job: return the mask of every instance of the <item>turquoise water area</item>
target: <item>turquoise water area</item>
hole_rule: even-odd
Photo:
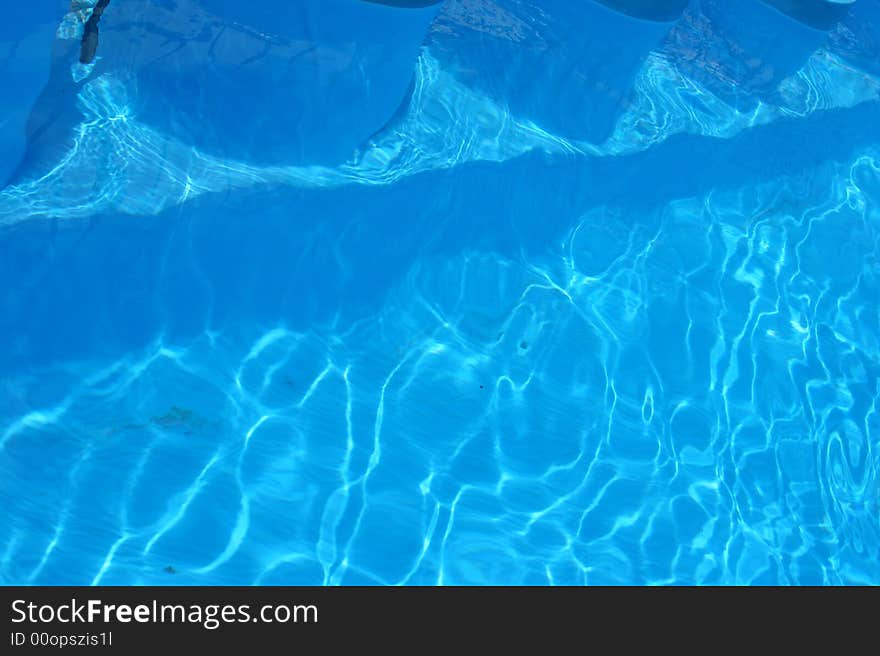
[[[0,33],[1,122],[0,302],[0,584],[878,584],[880,572],[880,0],[846,4],[700,1],[640,3],[548,0],[448,0],[418,8],[356,0],[238,3],[225,0],[113,0],[102,10],[94,59],[81,61],[93,0],[16,8]]]

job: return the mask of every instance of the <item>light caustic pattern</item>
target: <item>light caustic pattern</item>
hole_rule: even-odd
[[[782,118],[803,117],[820,110],[848,107],[880,99],[880,81],[822,49],[813,54],[800,71],[780,84],[777,105],[759,103],[754,110],[742,113],[685,76],[663,54],[651,52],[634,83],[633,100],[607,141],[598,145],[578,139],[576,135],[553,135],[534,123],[511,115],[506,107],[464,85],[442,68],[426,47],[416,65],[414,93],[405,113],[340,166],[268,166],[216,157],[167,136],[140,121],[132,112],[136,87],[133,81],[110,73],[86,82],[78,94],[78,108],[82,115],[71,150],[48,172],[0,191],[0,226],[37,218],[81,218],[108,211],[152,215],[206,193],[220,193],[258,186],[283,185],[304,188],[333,188],[348,185],[389,185],[414,174],[446,169],[474,161],[504,162],[536,150],[550,154],[601,157],[644,151],[681,132],[723,138]]]
[[[395,286],[379,312],[347,328],[301,332],[275,325],[205,333],[189,344],[157,343],[116,362],[72,364],[5,383],[4,397],[25,410],[0,416],[0,496],[18,501],[0,508],[0,576],[5,583],[326,583],[445,584],[468,583],[877,583],[880,575],[880,309],[867,299],[880,299],[880,158],[869,149],[845,162],[824,165],[808,176],[767,181],[759,187],[677,200],[635,216],[600,207],[572,219],[567,237],[543,255],[513,259],[473,250],[419,259]],[[39,411],[27,404],[35,396],[46,400]]]

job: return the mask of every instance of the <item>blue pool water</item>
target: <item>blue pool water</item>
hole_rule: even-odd
[[[880,0],[821,7],[822,2],[609,2],[554,0],[448,0],[418,8],[350,0],[243,3],[227,0],[112,0],[90,24],[95,0],[58,0],[7,9],[0,30],[0,178],[0,469],[0,583],[12,584],[878,584],[880,573]],[[86,35],[97,24],[97,49],[89,56]]]

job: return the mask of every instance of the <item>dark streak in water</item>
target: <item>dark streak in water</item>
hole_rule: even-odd
[[[111,0],[98,0],[89,18],[84,26],[79,59],[80,63],[85,64],[89,64],[94,60],[98,45],[99,35],[98,26],[102,13]]]

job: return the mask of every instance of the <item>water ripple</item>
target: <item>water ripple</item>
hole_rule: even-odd
[[[810,174],[672,200],[638,215],[598,207],[572,219],[563,242],[522,258],[473,248],[418,258],[374,314],[350,325],[296,330],[284,325],[231,324],[184,343],[160,338],[149,347],[111,362],[71,362],[3,383],[29,401],[0,404],[0,495],[19,501],[0,510],[0,579],[13,583],[608,583],[866,583],[880,580],[880,362],[877,293],[880,270],[880,154],[866,148],[847,161],[824,164]]]

